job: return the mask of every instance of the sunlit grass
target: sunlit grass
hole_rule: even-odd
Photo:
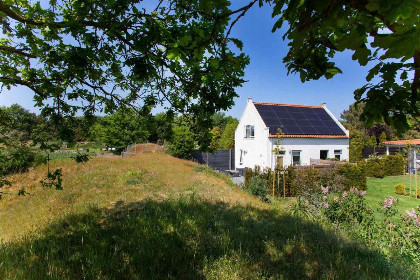
[[[406,279],[412,277],[414,269],[389,260],[381,253],[366,247],[360,241],[354,240],[326,224],[295,217],[287,212],[294,199],[277,200],[270,204],[264,203],[230,183],[226,176],[191,162],[174,158],[162,153],[143,153],[130,157],[96,157],[82,165],[65,159],[52,161],[52,168],[63,168],[63,190],[43,189],[38,182],[45,176],[46,166],[41,166],[24,174],[11,176],[12,187],[5,189],[8,193],[0,203],[0,235],[3,242],[0,246],[0,279],[321,279]],[[20,198],[15,194],[23,186],[29,194]]]
[[[398,199],[398,203],[396,204],[396,208],[401,215],[405,215],[405,210],[410,210],[416,208],[420,206],[420,199],[416,199],[412,197],[400,195],[396,194],[395,190],[395,186],[400,183],[405,184],[407,191],[409,190],[408,188],[409,180],[408,175],[405,179],[404,176],[388,176],[382,179],[376,178],[368,178],[367,181],[368,188],[367,191],[366,200],[369,204],[372,209],[375,210],[382,205],[385,198],[392,196]],[[412,186],[414,186],[414,176],[412,176]],[[379,214],[375,214],[380,218],[383,217]]]

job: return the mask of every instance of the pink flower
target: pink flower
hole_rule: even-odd
[[[350,187],[350,192],[356,194],[357,196],[358,192],[358,189],[354,187],[352,187],[351,189]]]
[[[321,186],[322,193],[324,194],[328,194],[329,190],[329,187],[328,186],[326,187]]]
[[[417,214],[416,213],[414,209],[413,208],[411,212],[410,213],[407,209],[406,212],[406,213],[411,219],[412,217],[415,226],[419,227],[420,225],[420,216]]]
[[[360,196],[363,197],[365,196],[367,192],[365,191],[364,191],[360,193]]]
[[[384,200],[383,205],[384,208],[388,210],[389,209],[392,207],[393,203],[397,201],[396,199],[391,196],[389,198]]]
[[[407,209],[406,212],[406,214],[410,217],[414,219],[417,219],[417,214],[416,214],[414,209],[413,208],[411,212],[410,213]]]
[[[323,202],[323,207],[324,209],[328,209],[329,208],[329,204],[325,202],[324,204]]]

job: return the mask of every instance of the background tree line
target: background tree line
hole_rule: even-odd
[[[365,102],[350,105],[348,109],[343,111],[340,117],[344,127],[350,131],[350,161],[355,162],[362,160],[362,152],[364,147],[385,147],[382,142],[392,140],[416,139],[420,138],[420,123],[419,119],[412,116],[407,116],[410,125],[410,129],[404,132],[400,132],[396,129],[388,125],[383,121],[373,123],[370,127],[367,127],[366,123],[361,117],[365,109]]]
[[[106,148],[115,148],[116,153],[121,152],[129,144],[149,142],[168,145],[169,150],[173,155],[183,158],[190,158],[194,149],[209,151],[220,149],[234,149],[234,133],[239,120],[221,113],[213,114],[212,120],[214,127],[210,130],[197,127],[193,118],[185,115],[175,115],[171,111],[154,114],[141,114],[131,108],[121,107],[114,113],[103,116],[79,116],[74,118],[66,124],[68,130],[74,133],[65,139],[72,139],[66,143],[68,147],[74,148],[77,143],[89,142],[91,146]],[[39,151],[39,147],[44,143],[49,143],[51,150],[60,148],[62,144],[60,133],[50,118],[35,114],[30,112],[19,105],[15,104],[9,107],[0,107],[1,124],[0,122],[1,159],[5,162],[10,160],[11,151],[16,149],[22,152]],[[29,160],[29,167],[33,160]],[[209,147],[206,143],[210,142]]]

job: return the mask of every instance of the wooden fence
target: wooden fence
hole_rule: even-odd
[[[368,158],[374,155],[381,156],[386,154],[386,147],[365,147],[364,149],[363,147],[362,156],[364,158]],[[389,153],[390,155],[394,155],[400,152],[400,148],[396,147],[389,147]]]

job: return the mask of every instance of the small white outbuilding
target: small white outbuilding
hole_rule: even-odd
[[[313,160],[333,158],[343,161],[348,161],[349,155],[349,133],[327,108],[325,104],[318,106],[310,106],[290,104],[270,103],[254,102],[249,98],[235,133],[235,166],[236,170],[258,166],[265,168],[274,168],[277,164],[286,167],[290,165],[310,165]]]

